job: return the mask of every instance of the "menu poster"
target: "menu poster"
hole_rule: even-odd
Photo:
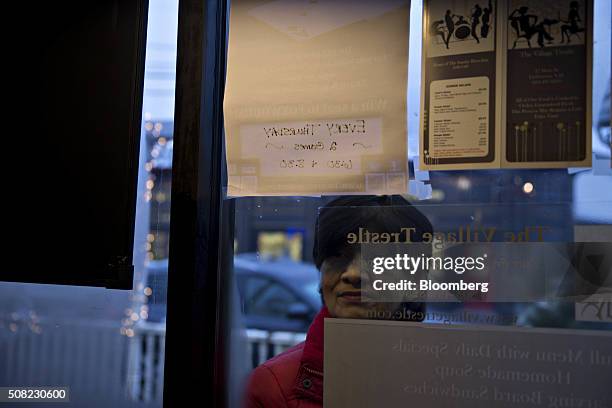
[[[332,194],[401,194],[407,192],[407,79],[410,0],[318,0],[232,0],[230,10],[228,63],[224,105],[229,196],[319,195]]]
[[[503,167],[575,167],[591,165],[591,106],[592,0],[508,0],[506,116],[505,152],[502,163]]]
[[[494,2],[459,0],[425,0],[424,19],[421,155],[424,169],[531,168],[555,168],[591,166],[591,136],[592,0],[498,0]]]
[[[465,1],[461,0],[425,0],[424,5],[422,70],[423,74],[422,97],[422,121],[421,144],[423,169],[450,169],[499,167],[499,151],[496,140],[497,119],[496,114],[497,65],[496,48],[497,35],[496,22],[496,2],[492,0]]]

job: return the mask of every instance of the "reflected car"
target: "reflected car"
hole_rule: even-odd
[[[270,331],[305,332],[322,305],[319,290],[319,272],[313,264],[294,261],[288,258],[265,259],[253,253],[237,254],[234,258],[234,271],[240,299],[241,310],[246,328]]]

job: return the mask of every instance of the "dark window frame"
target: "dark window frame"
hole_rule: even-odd
[[[223,182],[225,170],[223,140],[223,100],[226,52],[227,0],[179,0],[174,137],[169,254],[168,294],[164,386],[164,407],[175,407],[183,401],[195,401],[204,406],[226,407],[228,400],[226,370],[228,358],[225,341],[229,336],[228,305],[233,258],[234,200],[224,200]]]

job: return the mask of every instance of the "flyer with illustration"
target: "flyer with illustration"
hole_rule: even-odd
[[[498,65],[497,51],[496,1],[430,0],[424,3],[423,31],[424,35],[422,67],[422,102],[421,167],[435,169],[488,168],[499,166],[499,148],[496,138],[499,133],[497,129],[499,120],[496,116],[498,89],[497,79]]]
[[[574,167],[591,165],[591,58],[590,46],[592,39],[590,29],[592,8],[588,0],[550,0],[544,1],[508,0],[507,70],[505,151],[502,162],[502,167]]]
[[[592,0],[492,0],[488,1],[448,0],[426,0],[424,4],[423,31],[421,154],[421,165],[424,169],[549,168],[591,166],[591,104],[590,100],[592,47]]]
[[[401,194],[407,192],[407,80],[410,0],[357,1],[349,0],[325,0],[314,2],[307,0],[232,0],[230,14],[227,79],[224,107],[229,196],[317,195],[328,194]]]

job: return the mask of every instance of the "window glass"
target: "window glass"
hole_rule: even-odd
[[[0,281],[0,386],[64,386],[70,388],[70,403],[63,405],[77,407],[162,407],[163,393],[169,221],[172,156],[173,122],[178,2],[174,0],[149,0],[149,10],[139,176],[134,246],[134,275],[133,290],[129,291],[89,287],[8,283]],[[45,402],[32,405],[46,406]]]
[[[268,280],[256,290],[251,293],[251,297],[247,302],[246,313],[262,316],[279,317],[286,316],[287,306],[296,302],[296,297],[288,290],[278,283],[273,281]],[[258,280],[256,277],[251,280]]]
[[[594,166],[588,169],[559,169],[424,171],[419,170],[419,115],[421,75],[422,0],[411,3],[409,72],[407,96],[408,134],[408,158],[411,185],[410,194],[403,196],[429,219],[436,230],[441,231],[486,224],[500,231],[514,231],[523,238],[526,226],[546,225],[548,229],[543,239],[544,243],[554,245],[595,242],[612,243],[612,176],[610,172],[610,14],[610,2],[595,0],[595,34],[593,75],[593,142]],[[320,310],[325,265],[317,265],[315,237],[319,231],[316,222],[320,209],[338,197],[331,196],[315,197],[286,196],[227,198],[235,201],[234,263],[248,257],[253,263],[251,267],[275,271],[277,278],[291,286],[308,305],[316,305],[315,313]],[[555,295],[548,299],[527,298],[526,292],[517,291],[518,297],[512,300],[481,302],[427,302],[422,319],[425,323],[447,327],[472,326],[573,329],[609,332],[612,328],[612,322],[601,313],[597,316],[596,307],[584,307],[580,299],[562,300]],[[244,362],[240,358],[232,359],[232,371],[228,374],[234,387],[229,394],[252,396],[249,382],[254,369],[268,359],[304,341],[315,314],[310,315],[305,325],[263,330],[261,323],[248,318],[250,311],[249,304],[234,321],[235,326],[244,328],[249,358]],[[275,314],[298,315],[300,307],[276,294],[266,294],[264,281],[259,281],[251,287],[254,292],[260,291],[259,302],[270,302],[267,306],[256,304],[258,308],[275,310],[264,317],[272,319]],[[549,258],[543,257],[534,272],[549,271],[548,284],[558,284],[566,278],[565,269],[554,270]],[[532,290],[538,277],[535,273],[533,281],[523,282],[526,289]],[[301,281],[301,271],[310,269],[313,273]],[[518,288],[518,282],[508,282],[508,288]],[[235,270],[239,286],[241,271]],[[328,259],[343,255],[330,253]],[[377,390],[370,389],[374,401]],[[528,251],[534,256],[535,246]],[[340,214],[347,209],[339,207]],[[253,359],[254,350],[260,350]],[[245,286],[242,293],[249,293]]]

